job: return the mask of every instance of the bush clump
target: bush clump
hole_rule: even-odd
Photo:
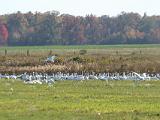
[[[87,54],[87,50],[80,50],[79,53],[80,55],[84,55]]]
[[[84,62],[82,61],[84,60],[80,57],[79,56],[72,58],[72,61],[80,63]]]

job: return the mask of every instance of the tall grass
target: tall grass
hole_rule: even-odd
[[[42,71],[43,72],[60,72],[58,71],[65,72],[101,72],[127,72],[131,71],[142,72],[149,72],[151,73],[160,72],[160,49],[159,45],[125,45],[109,46],[104,46],[51,46],[47,46],[41,47],[43,46],[37,47],[39,46],[29,47],[10,47],[6,49],[2,48],[0,48],[0,73],[12,73],[17,72],[15,73],[29,72],[34,70],[38,72]],[[44,62],[47,57],[52,55],[56,55],[58,56],[55,63],[51,64],[45,64],[45,62]],[[81,54],[81,50],[85,50],[85,54]],[[87,48],[86,49],[81,49],[83,48]]]

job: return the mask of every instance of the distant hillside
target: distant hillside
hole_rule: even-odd
[[[115,17],[110,17],[106,15],[99,17],[92,15],[86,15],[85,17],[79,16],[74,16],[67,14],[61,14],[56,11],[52,12],[40,13],[39,12],[35,13],[30,12],[23,14],[19,12],[13,14],[5,15],[0,15],[0,45],[7,45],[11,46],[24,45],[22,46],[29,45],[69,45],[88,44],[92,45],[93,44],[142,44],[140,43],[147,44],[151,43],[154,44],[160,43],[160,16],[148,16],[145,14],[142,16],[137,13],[127,13],[123,12],[119,15]]]

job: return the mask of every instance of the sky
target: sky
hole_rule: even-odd
[[[18,11],[20,11],[23,13],[30,11],[35,12],[35,11],[42,12],[50,11],[54,10],[58,11],[62,14],[69,14],[77,16],[84,16],[88,14],[91,14],[99,16],[104,15],[115,16],[119,14],[123,11],[128,13],[129,12],[134,12],[138,13],[142,15],[145,13],[150,16],[153,15],[160,15],[160,9],[159,4],[160,6],[160,0],[0,0],[0,13],[1,15],[4,14],[14,13]]]

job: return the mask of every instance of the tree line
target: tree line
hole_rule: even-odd
[[[123,12],[115,17],[110,17],[105,15],[98,17],[94,15],[86,15],[85,17],[81,16],[75,16],[67,14],[61,14],[57,11],[51,11],[43,13],[37,12],[33,13],[31,12],[25,13],[21,13],[19,10],[17,13],[2,15],[0,15],[0,44],[3,45],[13,46],[24,45],[71,45],[88,44],[92,45],[93,44],[147,44],[151,43],[153,44],[160,43],[160,16],[148,16],[144,13],[143,17],[137,13],[127,13]]]

